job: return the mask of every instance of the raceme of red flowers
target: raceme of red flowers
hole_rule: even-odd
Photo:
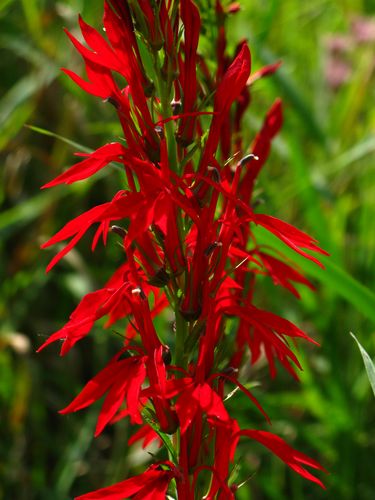
[[[307,469],[325,470],[317,462],[289,446],[282,438],[266,430],[240,427],[226,407],[227,396],[235,387],[249,397],[248,415],[259,411],[268,423],[270,419],[242,379],[241,367],[262,357],[268,361],[270,375],[275,378],[278,362],[296,379],[300,364],[289,344],[300,338],[314,343],[308,335],[289,321],[253,305],[258,275],[269,275],[274,282],[299,297],[295,284],[312,285],[293,265],[271,249],[258,244],[252,230],[257,224],[270,232],[296,252],[321,265],[308,251],[325,254],[309,235],[274,217],[256,211],[253,196],[255,182],[270,152],[272,140],[282,126],[282,103],[277,99],[267,112],[260,130],[249,147],[242,142],[242,120],[249,103],[252,84],[277,70],[278,64],[268,66],[251,75],[251,56],[246,41],[239,45],[233,58],[227,55],[225,19],[239,10],[238,3],[228,5],[218,0],[210,7],[216,35],[216,71],[200,50],[201,14],[208,3],[189,0],[112,0],[104,4],[104,35],[79,18],[84,44],[67,31],[71,41],[84,60],[86,71],[85,79],[65,68],[65,73],[84,90],[112,105],[124,135],[88,154],[78,154],[84,158],[43,187],[82,181],[115,163],[125,171],[126,181],[112,199],[75,217],[42,246],[64,244],[46,269],[51,270],[78,242],[92,226],[97,226],[91,248],[111,237],[119,239],[122,264],[102,288],[85,295],[63,328],[52,334],[39,350],[56,341],[62,341],[61,354],[65,355],[77,342],[85,338],[99,318],[107,317],[107,327],[124,318],[129,320],[117,353],[61,413],[76,412],[104,398],[94,435],[123,418],[140,426],[128,443],[143,440],[143,447],[156,440],[164,450],[164,459],[154,462],[142,474],[77,498],[82,499],[165,499],[167,494],[181,500],[234,498],[237,487],[231,474],[239,440],[256,441],[271,451],[297,473],[323,487],[322,482]],[[153,319],[167,310],[174,311],[174,331],[156,331]]]

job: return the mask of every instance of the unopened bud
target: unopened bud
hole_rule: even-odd
[[[233,2],[225,9],[228,14],[233,14],[241,10],[241,6],[239,2]]]

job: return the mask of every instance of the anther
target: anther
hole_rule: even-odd
[[[112,225],[110,228],[111,232],[112,232],[119,235],[120,237],[124,238],[126,236],[127,232],[125,229],[121,227],[116,225]]]
[[[215,167],[211,166],[208,166],[208,170],[212,172],[212,176],[214,181],[218,183],[222,182],[221,181],[221,178],[219,170]]]
[[[171,106],[174,114],[176,114],[180,113],[181,109],[181,101],[172,100],[171,102]]]
[[[165,364],[165,365],[169,365],[171,363],[172,359],[172,358],[169,346],[164,345],[163,347],[162,358]]]
[[[221,372],[225,375],[233,375],[238,373],[239,369],[234,367],[228,366]]]
[[[107,102],[111,104],[117,109],[121,108],[120,107],[120,103],[115,99],[111,96],[110,96],[103,100],[103,102],[107,103]]]
[[[221,247],[222,246],[222,242],[218,241],[215,241],[209,245],[204,252],[204,254],[207,258],[217,247]]]
[[[239,161],[238,166],[242,167],[247,164],[253,160],[259,161],[259,157],[258,156],[251,153],[245,156]]]
[[[164,131],[163,127],[159,126],[155,126],[155,128],[154,129],[157,134],[160,138],[160,139],[164,139]]]
[[[139,295],[141,299],[145,300],[147,298],[145,294],[141,288],[139,287],[135,288],[130,292],[134,295]]]

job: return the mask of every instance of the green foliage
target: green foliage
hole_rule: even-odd
[[[249,371],[257,395],[273,419],[273,429],[299,449],[315,457],[332,473],[326,478],[327,492],[321,492],[288,472],[283,465],[258,448],[244,444],[235,482],[247,481],[238,492],[238,499],[373,499],[374,422],[375,412],[372,395],[362,360],[345,331],[366,332],[358,340],[367,352],[375,352],[375,295],[370,289],[375,277],[374,70],[374,41],[358,42],[351,27],[355,16],[375,16],[374,4],[360,0],[316,0],[312,2],[242,0],[243,10],[232,18],[229,31],[232,45],[243,37],[250,39],[255,70],[267,63],[283,59],[282,69],[273,77],[255,83],[251,111],[247,118],[246,140],[250,143],[272,100],[281,95],[285,104],[285,125],[257,187],[259,196],[267,205],[267,211],[314,235],[332,256],[324,261],[326,271],[300,258],[280,243],[278,249],[295,260],[316,284],[317,293],[301,289],[301,303],[281,292],[276,295],[266,278],[259,288],[258,303],[293,320],[321,343],[321,347],[297,345],[304,369],[299,385],[281,373],[272,383],[266,381],[261,363]],[[68,417],[57,414],[111,355],[114,332],[102,332],[100,326],[61,363],[53,347],[36,356],[35,351],[47,335],[62,326],[81,296],[107,279],[118,256],[115,241],[92,254],[83,241],[50,276],[43,272],[51,253],[39,250],[39,245],[73,216],[113,195],[119,178],[116,173],[98,176],[94,183],[40,192],[39,187],[74,162],[73,152],[100,146],[120,134],[108,106],[76,89],[58,70],[66,65],[80,73],[84,68],[61,31],[64,26],[75,31],[79,9],[88,21],[98,26],[103,2],[32,0],[1,0],[0,5],[0,97],[0,146],[2,150],[0,238],[0,498],[62,500],[123,478],[150,457],[138,448],[122,448],[130,429],[123,421],[94,441],[91,437],[96,415],[89,411]],[[330,38],[346,35],[350,49],[343,55],[349,71],[347,81],[333,88],[329,83]],[[250,414],[239,391],[227,403],[236,406],[243,422],[258,418]],[[275,245],[276,240],[258,231],[263,243]],[[25,124],[47,130],[50,134],[40,134]]]

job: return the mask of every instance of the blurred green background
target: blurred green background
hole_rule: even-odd
[[[317,293],[301,289],[302,301],[296,301],[264,279],[256,302],[296,322],[321,343],[321,348],[299,345],[299,355],[304,367],[299,385],[281,372],[276,380],[270,381],[265,367],[258,367],[250,376],[260,384],[254,391],[272,418],[272,429],[295,447],[319,460],[331,473],[325,478],[326,492],[294,475],[279,460],[260,448],[244,442],[240,447],[238,481],[250,480],[237,493],[239,499],[348,499],[371,500],[375,497],[375,402],[357,345],[348,333],[352,330],[371,357],[375,357],[375,297],[373,287],[375,272],[375,2],[362,0],[267,0],[242,0],[243,10],[230,20],[230,46],[245,36],[250,42],[254,68],[282,59],[282,69],[273,77],[257,82],[253,88],[251,109],[246,118],[246,137],[250,142],[274,99],[281,95],[285,106],[285,128],[274,143],[272,155],[261,177],[259,192],[265,203],[261,211],[278,216],[313,234],[331,255],[325,272],[296,258],[317,287]],[[49,334],[62,326],[83,294],[103,284],[119,261],[115,244],[91,254],[87,238],[47,276],[44,269],[55,250],[41,251],[38,246],[73,216],[110,197],[118,187],[117,175],[100,175],[92,182],[40,192],[39,187],[74,162],[73,153],[82,147],[56,138],[55,133],[88,148],[96,148],[120,134],[112,109],[74,86],[58,69],[64,65],[81,73],[83,66],[61,29],[65,26],[76,33],[78,11],[90,23],[99,28],[102,10],[101,1],[0,0],[0,129],[1,167],[0,203],[0,499],[64,500],[132,475],[149,456],[137,448],[125,445],[130,430],[127,422],[120,422],[96,439],[92,437],[96,414],[94,409],[63,417],[56,412],[70,402],[85,382],[102,367],[118,344],[110,332],[103,332],[99,326],[65,358],[59,358],[57,344],[36,355],[35,350]],[[238,419],[247,427],[263,425],[249,412],[247,403],[238,398],[235,404]],[[25,127],[26,123],[54,132],[48,137]]]

